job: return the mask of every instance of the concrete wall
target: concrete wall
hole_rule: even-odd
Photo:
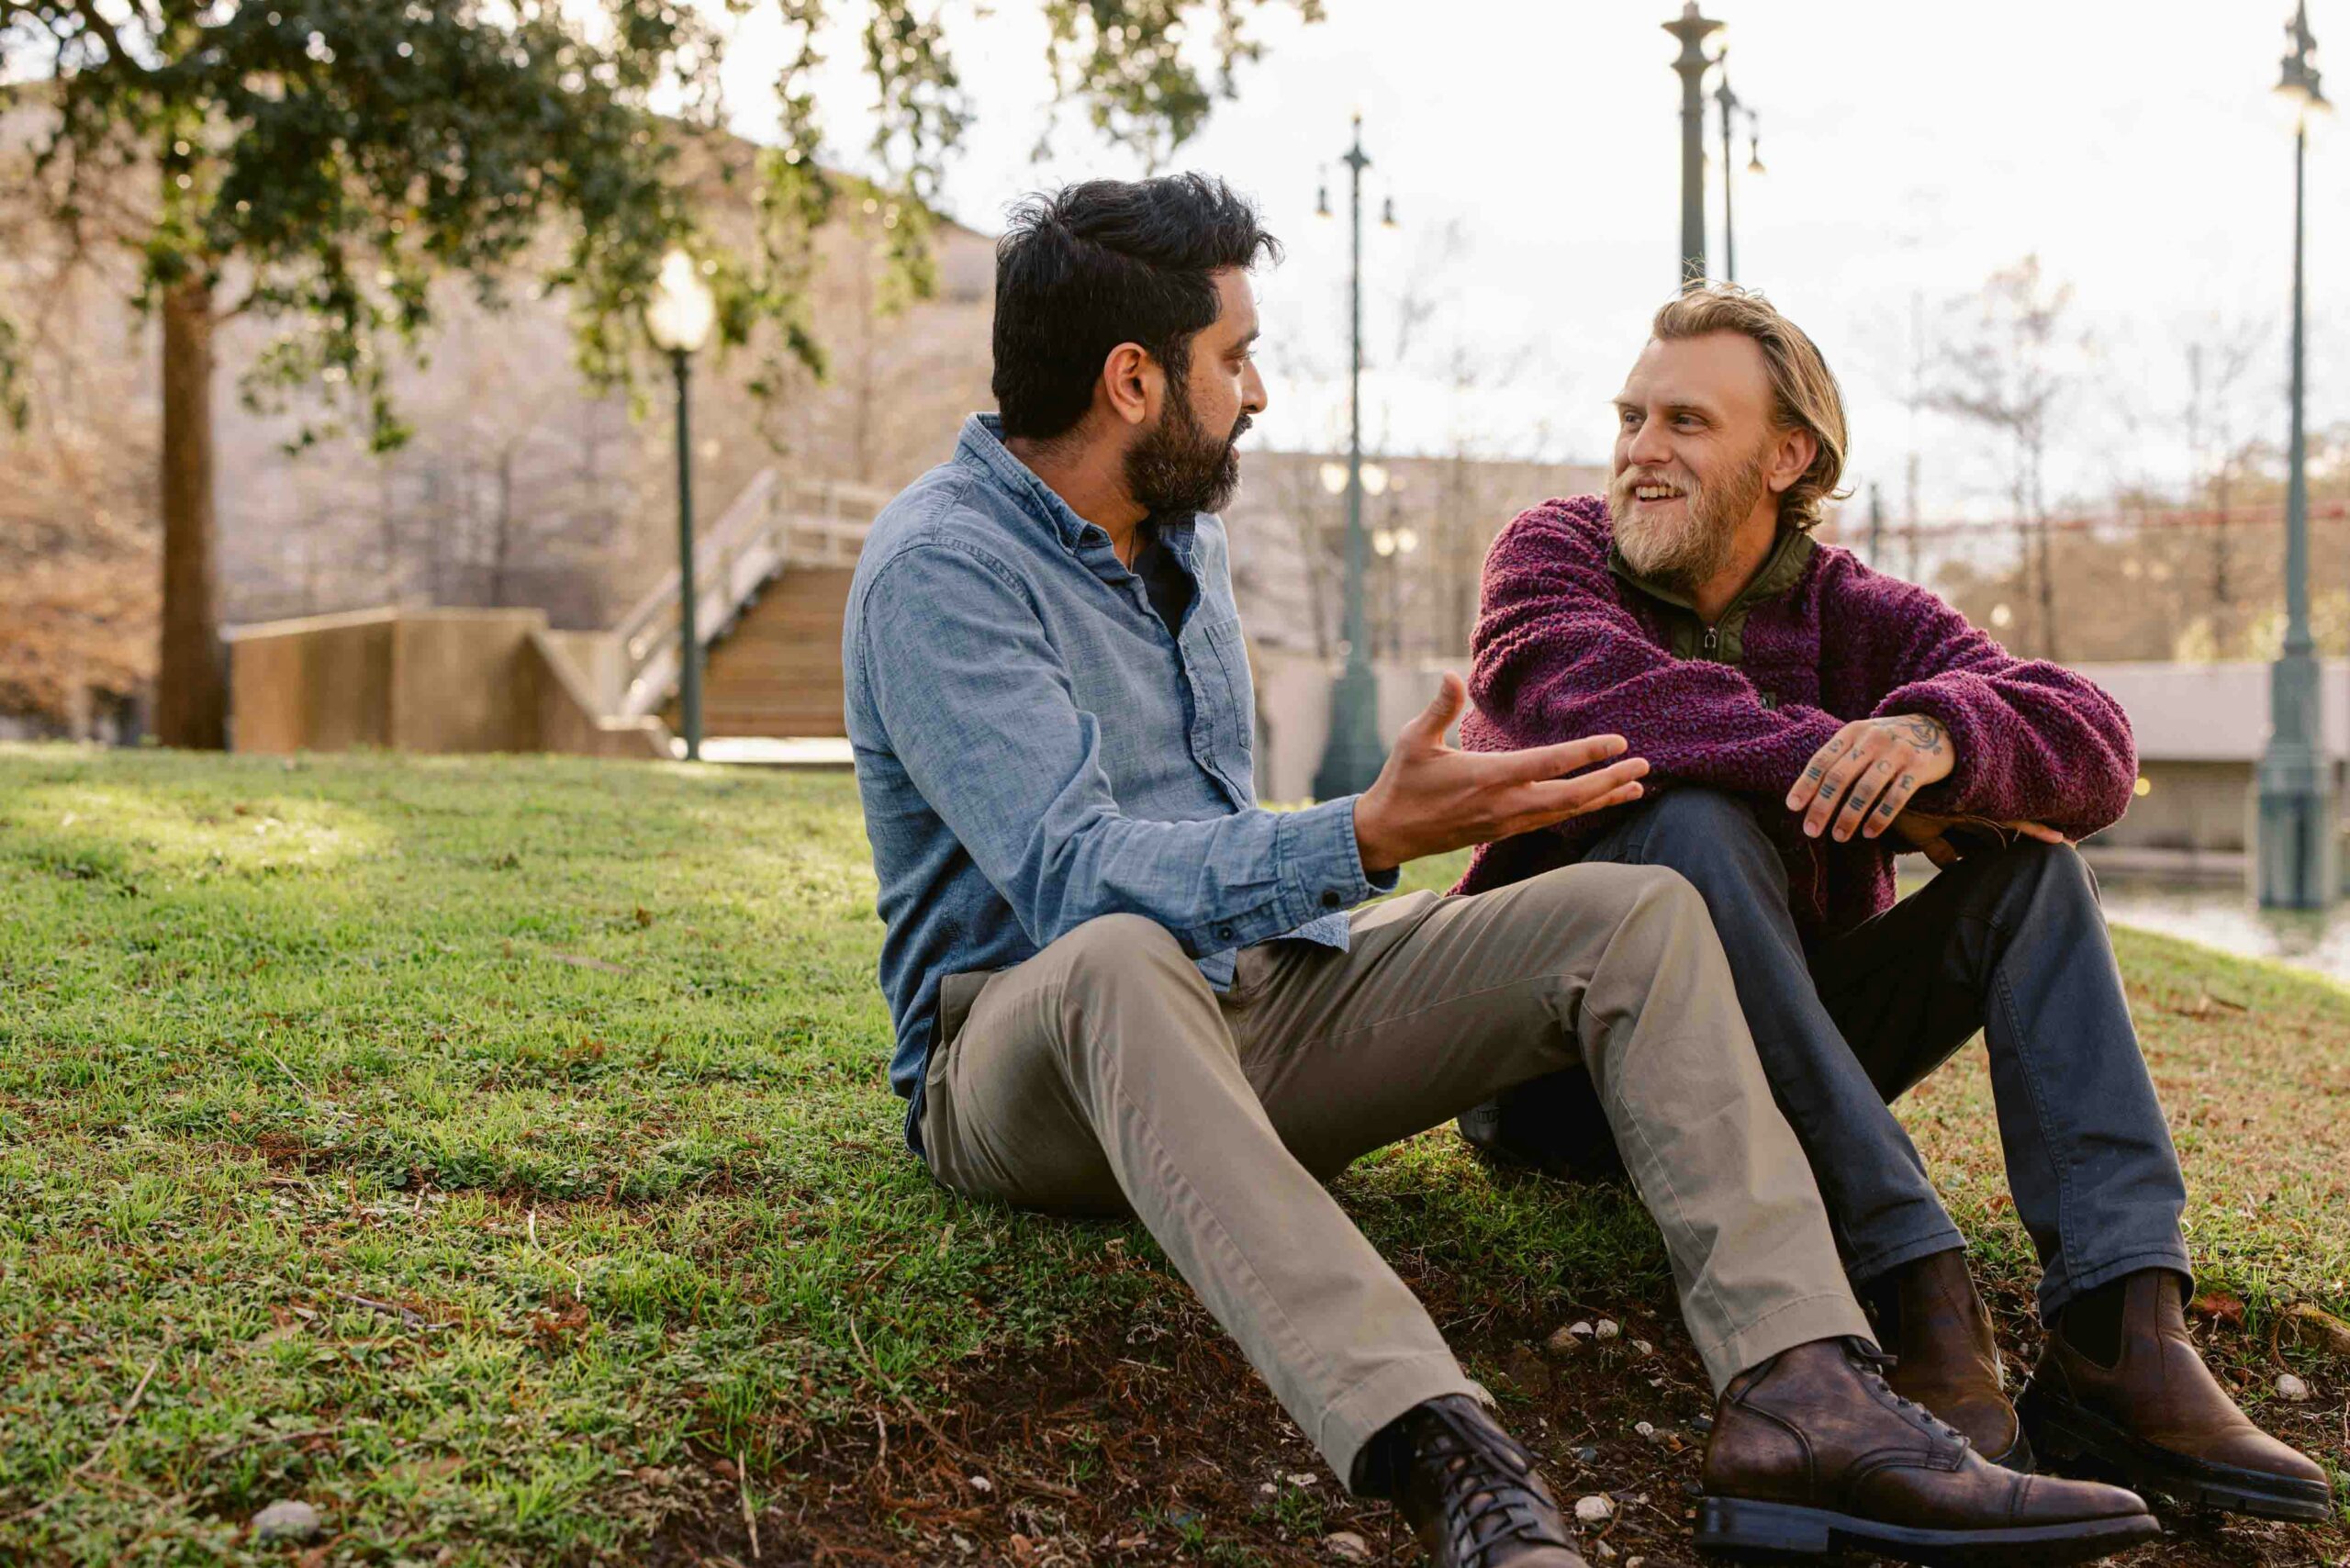
[[[550,750],[593,756],[652,757],[668,756],[667,734],[655,720],[607,720],[584,678],[537,610],[380,610],[234,628],[230,632],[231,743],[237,751],[278,754],[367,746],[426,753],[476,753]]]
[[[1250,654],[1257,701],[1255,784],[1260,801],[1293,802],[1309,800],[1329,726],[1329,690],[1340,666],[1308,655],[1251,645]],[[1378,727],[1382,745],[1392,745],[1402,726],[1434,699],[1442,669],[1450,668],[1467,675],[1466,659],[1374,661],[1379,697]]]

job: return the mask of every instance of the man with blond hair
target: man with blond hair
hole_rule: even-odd
[[[951,460],[917,480],[877,518],[852,586],[843,634],[848,722],[886,925],[879,970],[897,1031],[890,1081],[908,1097],[907,1140],[939,1182],[970,1199],[1060,1214],[1136,1216],[1351,1491],[1393,1499],[1441,1568],[1585,1568],[1532,1453],[1507,1434],[1425,1309],[1322,1185],[1353,1159],[1533,1077],[1575,1063],[1587,1070],[1669,1254],[1687,1325],[1724,1404],[1710,1441],[1698,1544],[1795,1557],[1854,1544],[1912,1562],[2028,1551],[2042,1564],[2090,1560],[2159,1534],[2141,1498],[2122,1488],[2014,1475],[1886,1386],[1800,1147],[1771,1100],[1705,907],[1684,879],[1659,868],[1572,867],[1471,900],[1418,892],[1372,905],[1409,859],[1551,824],[1639,796],[1644,766],[1605,734],[1499,756],[1444,744],[1466,693],[1450,674],[1366,791],[1288,813],[1258,807],[1250,780],[1251,690],[1218,518],[1239,478],[1238,437],[1266,408],[1250,265],[1278,250],[1248,203],[1217,180],[1090,181],[1022,204],[999,247],[993,384],[1001,411],[968,421]]]
[[[1710,284],[1665,304],[1618,397],[1610,495],[1545,502],[1505,528],[1487,559],[1464,745],[1505,750],[1599,731],[1622,734],[1655,770],[1645,799],[1480,848],[1457,890],[1479,893],[1568,864],[1615,862],[1678,870],[1706,896],[1771,1086],[1812,1160],[1851,1278],[1897,1362],[1891,1383],[2009,1467],[2084,1455],[2184,1499],[2279,1518],[2321,1519],[2330,1509],[2325,1472],[2247,1420],[2204,1366],[2182,1323],[2189,1279],[2180,1169],[2133,1028],[2090,874],[2070,843],[2117,820],[2130,801],[2136,764],[2128,720],[2105,692],[2056,664],[2014,657],[1935,597],[1811,537],[1841,474],[1847,434],[1840,388],[1814,343],[1757,293]],[[2041,1260],[2045,1349],[2018,1406],[2007,1400],[1990,1321],[1965,1268],[1963,1242],[1888,1103],[1925,1077],[1982,1029],[2012,1197]],[[1571,1071],[1516,1090],[1461,1118],[1463,1132],[1498,1155],[1566,1163],[1552,1129],[1576,1121],[1589,1091]],[[1894,856],[1921,849],[1942,869],[1924,890],[1895,902]]]

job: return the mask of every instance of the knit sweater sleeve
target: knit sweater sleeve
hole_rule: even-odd
[[[2109,826],[2126,811],[2138,771],[2133,736],[2127,715],[2115,700],[2086,678],[2055,663],[2015,657],[1930,591],[1854,566],[1839,588],[1847,605],[1826,612],[1849,625],[1880,628],[1884,696],[1873,708],[1874,717],[1921,712],[1948,729],[1956,755],[1953,775],[1917,797],[1920,808],[1936,812],[2040,821],[2077,838]]]
[[[1477,711],[1462,726],[1463,745],[1477,750],[1513,749],[1601,734],[1617,733],[1663,777],[1744,793],[1785,793],[1808,758],[1841,727],[1841,722],[1820,709],[1793,704],[1766,709],[1748,678],[1729,666],[1673,658],[1619,601],[1606,563],[1607,522],[1602,499],[1586,497],[1546,502],[1520,515],[1498,535],[1485,564],[1470,688]]]

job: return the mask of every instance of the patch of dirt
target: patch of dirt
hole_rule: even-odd
[[[1416,1564],[1424,1560],[1390,1506],[1348,1498],[1228,1340],[1188,1297],[1152,1317],[1169,1330],[1131,1344],[1112,1327],[1038,1353],[964,1362],[926,1411],[878,1394],[858,1418],[817,1428],[793,1462],[751,1483],[760,1506],[755,1555],[729,1461],[711,1459],[722,1508],[672,1522],[642,1559],[659,1567],[935,1564],[1067,1568],[1100,1563]],[[1571,1317],[1617,1322],[1619,1336],[1560,1356],[1542,1348],[1559,1322],[1517,1321],[1460,1303],[1443,1277],[1410,1279],[1472,1372],[1501,1399],[1505,1425],[1535,1452],[1564,1506],[1603,1491],[1616,1503],[1613,1519],[1580,1542],[1594,1568],[1695,1568],[1688,1525],[1711,1394],[1668,1302],[1578,1303]],[[2165,1539],[2116,1562],[2145,1568],[2291,1568],[2350,1562],[2350,1533],[2165,1509]],[[2265,1413],[2281,1437],[2350,1466],[2349,1379],[2332,1377],[2310,1404]],[[2026,1301],[2013,1294],[1994,1302],[2012,1368],[2029,1367],[2035,1345]],[[2239,1336],[2218,1348],[2242,1379],[2266,1363],[2267,1350]],[[1340,1532],[1360,1538],[1362,1556],[1348,1556]]]

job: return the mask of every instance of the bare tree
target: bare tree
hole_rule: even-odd
[[[2266,321],[2213,319],[2190,338],[2186,349],[2189,369],[2190,393],[2184,419],[2192,470],[2191,498],[2206,502],[2211,512],[2210,580],[2213,614],[2221,622],[2213,629],[2224,643],[2238,598],[2232,557],[2232,510],[2239,478],[2261,443],[2245,436],[2244,396],[2257,386],[2251,373],[2274,339]]]
[[[2020,262],[1994,273],[1978,292],[1953,303],[1941,349],[1941,373],[1926,404],[1986,431],[2000,446],[2019,546],[2037,591],[2037,656],[2058,658],[2055,568],[2042,479],[2054,416],[2068,388],[2066,314],[2073,297],[2070,285],[2049,286],[2035,254]]]

